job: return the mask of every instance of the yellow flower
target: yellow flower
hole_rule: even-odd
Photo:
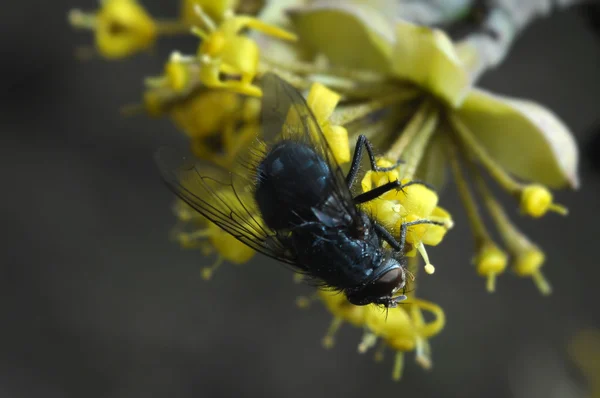
[[[307,97],[307,103],[313,112],[331,149],[336,160],[340,164],[346,163],[350,161],[350,148],[348,134],[347,130],[342,126],[334,125],[328,120],[332,114],[341,96],[319,83],[313,83]]]
[[[153,19],[136,0],[105,0],[98,11],[93,15],[86,14],[78,10],[72,10],[69,15],[70,21],[73,26],[95,29],[96,47],[101,55],[110,59],[122,58],[146,49],[154,44],[157,34],[157,27]]]
[[[282,29],[265,23],[255,18],[247,16],[237,16],[232,13],[224,16],[223,21],[218,24],[205,13],[200,6],[196,4],[195,11],[202,20],[205,28],[195,27],[192,31],[202,39],[198,51],[198,58],[200,62],[200,81],[206,86],[216,88],[224,88],[244,94],[254,96],[260,96],[262,91],[256,86],[251,84],[258,71],[259,57],[259,48],[255,41],[240,33],[246,29],[253,29],[284,40],[295,40],[296,36]],[[222,80],[222,74],[239,76],[239,80]]]
[[[470,54],[457,48],[443,31],[396,20],[392,21],[365,2],[334,3],[318,0],[307,6],[294,8],[290,13],[292,22],[306,50],[315,57],[324,58],[328,64],[327,71],[338,79],[327,77],[327,82],[344,88],[347,97],[377,96],[365,93],[367,83],[366,70],[375,75],[367,78],[383,93],[386,89],[407,92],[379,107],[384,112],[381,117],[390,121],[376,132],[380,141],[387,143],[388,151],[384,154],[389,164],[400,158],[405,161],[392,176],[390,172],[367,176],[363,181],[363,190],[397,179],[405,181],[424,180],[438,188],[442,187],[450,146],[457,146],[454,155],[468,166],[473,179],[481,172],[479,165],[507,192],[518,199],[522,213],[538,218],[551,210],[566,215],[565,208],[553,202],[552,194],[548,188],[578,187],[577,171],[578,153],[575,141],[568,129],[552,112],[533,102],[499,96],[474,87],[469,71],[462,60]],[[405,222],[430,217],[438,202],[427,197],[427,190],[422,186],[409,195],[422,208],[406,209],[401,197],[393,198],[391,192],[366,205],[385,226],[398,226]],[[506,258],[501,249],[488,251],[494,244],[479,226],[480,222],[470,220],[479,249],[476,259],[478,272],[488,278],[488,290],[493,290],[495,276],[506,267]],[[416,225],[407,236],[407,242],[414,246],[409,254],[426,243],[424,239],[428,230],[437,230],[443,236],[444,228]],[[530,255],[526,261],[519,257],[517,274],[532,276],[542,291],[546,291],[536,267]],[[318,79],[322,74],[317,66],[301,68],[288,64],[290,70]],[[478,211],[469,211],[470,218],[479,218]],[[399,125],[404,127],[399,131],[393,128]]]
[[[205,90],[179,103],[171,108],[170,114],[175,124],[187,135],[193,139],[205,137],[222,131],[225,125],[233,119],[239,111],[243,100],[235,93],[222,90]]]
[[[356,306],[350,303],[342,293],[321,289],[309,297],[300,297],[297,301],[300,307],[305,308],[314,300],[320,300],[334,317],[322,341],[325,348],[332,348],[335,342],[335,336],[341,326],[346,322],[365,331],[363,338],[358,347],[359,353],[366,353],[380,338],[380,343],[375,354],[375,359],[381,362],[386,346],[396,351],[394,369],[391,377],[395,380],[399,380],[402,372],[404,352],[415,351],[417,363],[427,370],[431,367],[430,349],[428,340],[439,333],[445,325],[445,316],[443,310],[438,306],[430,302],[418,299],[413,299],[406,301],[398,307],[387,310],[375,305],[361,306]],[[433,321],[425,322],[422,311],[426,311],[433,315]]]
[[[443,329],[445,322],[445,315],[440,307],[432,303],[418,299],[413,299],[398,307],[386,311],[374,305],[367,306],[365,323],[369,330],[359,347],[359,351],[364,352],[375,343],[376,338],[382,339],[386,345],[396,351],[395,363],[392,378],[397,381],[401,378],[404,352],[417,351],[417,362],[427,369],[431,367],[431,362],[428,351],[428,339],[436,335]],[[429,311],[435,318],[429,323],[424,322],[420,310]]]
[[[366,203],[362,207],[390,231],[400,241],[402,224],[425,220],[438,222],[444,225],[428,224],[416,224],[408,227],[405,241],[412,249],[407,251],[407,256],[414,256],[418,250],[426,262],[425,269],[428,273],[433,273],[435,269],[430,262],[424,245],[436,246],[440,243],[448,230],[454,225],[449,213],[438,205],[438,194],[430,188],[416,181],[405,179],[400,181],[402,189],[388,192],[377,199]],[[369,191],[375,187],[381,186],[389,182],[398,180],[399,173],[397,169],[383,172],[368,171],[362,179],[361,184],[363,192]],[[391,167],[394,163],[384,158],[378,160],[378,167]]]
[[[477,251],[473,261],[475,264],[477,273],[481,276],[487,277],[488,282],[487,287],[488,292],[495,292],[495,280],[497,275],[504,272],[508,263],[508,257],[506,253],[498,247],[495,243],[490,240],[487,240],[482,243]]]
[[[208,255],[216,251],[217,255],[216,261],[211,266],[202,268],[202,277],[207,280],[211,279],[217,268],[225,261],[235,264],[242,264],[248,262],[255,254],[254,250],[242,243],[213,223],[201,216],[181,200],[177,200],[173,210],[180,222],[172,232],[173,237],[178,241],[183,248],[200,248],[204,255]]]

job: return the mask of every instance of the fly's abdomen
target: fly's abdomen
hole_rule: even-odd
[[[266,224],[274,230],[289,229],[297,225],[316,220],[312,208],[317,208],[328,199],[332,192],[331,179],[331,172],[327,164],[321,156],[308,146],[298,142],[286,140],[279,143],[269,151],[257,168],[257,180],[255,196],[259,209]]]

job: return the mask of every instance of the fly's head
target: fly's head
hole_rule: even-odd
[[[377,277],[365,284],[355,288],[346,291],[346,295],[350,303],[360,306],[371,304],[376,304],[391,308],[396,307],[398,302],[407,298],[404,295],[394,296],[399,290],[404,288],[406,284],[406,273],[402,262],[394,258],[389,257],[384,259],[379,267],[380,271]]]

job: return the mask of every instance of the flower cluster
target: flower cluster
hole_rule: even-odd
[[[261,2],[224,0],[182,0],[180,19],[173,21],[155,19],[136,0],[105,0],[95,13],[70,12],[71,24],[94,30],[97,53],[108,59],[124,58],[151,48],[161,34],[194,34],[200,40],[197,49],[187,54],[173,50],[160,76],[147,78],[141,107],[150,117],[168,117],[188,137],[194,155],[229,169],[237,156],[260,132],[260,76],[272,71],[306,94],[307,101],[340,166],[347,167],[358,135],[365,135],[381,153],[376,162],[388,172],[366,171],[359,184],[363,193],[397,179],[401,187],[361,206],[397,239],[404,233],[410,273],[417,278],[417,253],[424,259],[426,274],[435,272],[425,247],[440,244],[455,222],[448,211],[437,204],[450,168],[473,233],[474,252],[472,260],[476,272],[485,279],[488,292],[496,290],[496,279],[510,267],[516,276],[531,278],[544,295],[552,290],[541,271],[545,258],[543,251],[515,226],[487,185],[490,179],[512,197],[523,215],[538,218],[552,212],[565,215],[568,210],[554,201],[551,189],[578,187],[578,150],[568,128],[549,110],[533,102],[495,94],[475,87],[480,55],[470,41],[454,42],[440,30],[389,17],[368,2],[270,2],[265,7]],[[335,316],[323,344],[332,347],[334,333],[344,321],[366,331],[358,351],[365,352],[379,340],[375,358],[381,358],[385,346],[396,351],[393,379],[400,379],[404,352],[415,351],[418,363],[428,369],[431,365],[429,340],[443,329],[445,320],[441,307],[417,297],[414,287],[404,305],[384,311],[373,305],[359,307],[351,305],[343,295],[320,290],[313,295]],[[200,248],[204,254],[218,253],[214,265],[203,270],[206,280],[223,261],[241,264],[253,257],[253,251],[178,201],[174,209],[179,221],[173,234],[183,247]],[[479,212],[487,211],[502,242],[494,241]],[[432,313],[434,320],[426,323],[422,312]],[[435,224],[408,224],[420,220],[431,220]],[[301,298],[299,304],[306,306],[312,298]]]

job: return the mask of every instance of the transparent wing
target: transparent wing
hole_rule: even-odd
[[[345,180],[345,176],[334,157],[333,153],[314,116],[300,92],[288,83],[273,73],[267,73],[262,78],[261,84],[263,92],[261,112],[261,122],[262,130],[260,138],[268,148],[283,139],[300,141],[312,147],[327,163],[332,175],[331,183],[337,204],[343,206],[348,214],[356,217],[357,211]]]
[[[286,248],[275,232],[264,225],[252,194],[253,182],[250,178],[187,158],[171,148],[162,148],[155,155],[162,177],[171,190],[190,206],[208,219],[243,243],[259,252],[300,269],[293,256]]]

